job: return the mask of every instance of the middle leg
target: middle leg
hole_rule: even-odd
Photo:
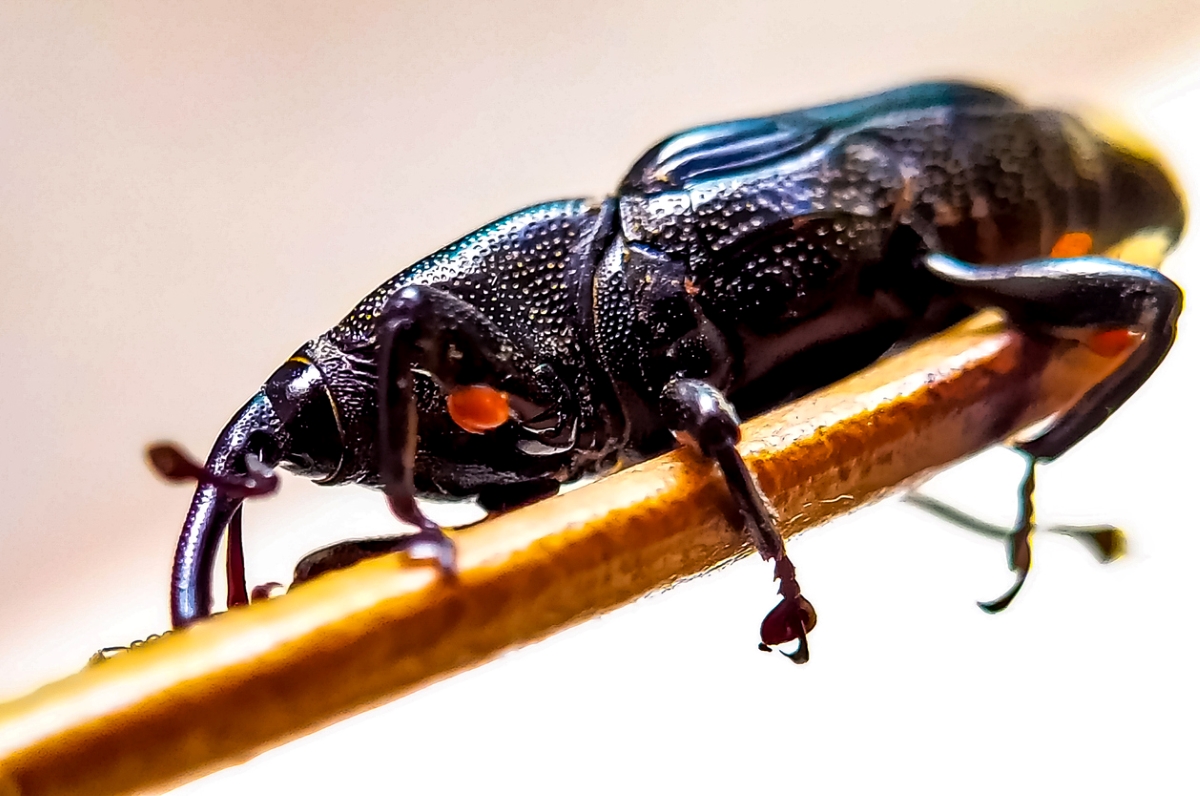
[[[740,437],[739,420],[732,406],[720,391],[702,380],[677,377],[669,382],[663,392],[662,403],[663,418],[678,438],[695,447],[701,454],[717,463],[753,543],[764,559],[773,560],[782,600],[765,618],[760,629],[761,647],[764,651],[793,640],[798,642],[797,650],[785,655],[798,664],[806,662],[809,656],[807,635],[816,625],[816,611],[802,594],[793,564],[787,555],[770,506],[736,448]]]
[[[515,387],[536,391],[536,373],[525,365],[529,357],[485,315],[459,298],[436,288],[414,285],[401,290],[385,304],[378,331],[379,472],[388,504],[397,518],[416,527],[417,532],[394,541],[388,551],[403,551],[413,558],[434,560],[446,574],[454,574],[454,545],[442,529],[422,512],[416,501],[415,474],[418,439],[418,419],[415,384],[418,369],[432,376],[448,394],[447,408],[454,421],[466,431],[479,434],[507,423],[514,411],[510,409],[508,392]],[[375,552],[382,542],[335,545],[322,559],[321,570],[338,567]],[[310,562],[309,577],[318,562]]]

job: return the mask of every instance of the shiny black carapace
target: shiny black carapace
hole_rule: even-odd
[[[1137,345],[1120,369],[1035,439],[1018,445],[1029,459],[1018,526],[1008,541],[1017,586],[986,609],[1006,606],[1028,571],[1033,463],[1055,458],[1092,431],[1148,378],[1171,346],[1183,296],[1176,285],[1157,271],[1094,255],[1151,232],[1171,247],[1185,225],[1182,201],[1166,174],[1149,158],[1109,140],[1066,113],[1025,107],[1005,95],[971,85],[921,84],[833,105],[702,127],[670,136],[640,157],[611,197],[539,204],[495,221],[405,269],[367,296],[339,325],[300,347],[234,417],[201,469],[167,447],[153,454],[161,471],[200,480],[174,558],[171,597],[173,624],[182,627],[211,613],[211,576],[222,530],[240,534],[241,501],[273,489],[277,464],[325,484],[357,483],[382,488],[395,515],[414,530],[396,539],[349,542],[312,554],[297,568],[298,581],[368,555],[400,550],[454,571],[454,545],[417,505],[416,497],[473,498],[494,512],[553,495],[562,483],[664,452],[683,439],[719,466],[752,541],[763,556],[774,561],[783,599],[762,624],[764,646],[799,641],[792,658],[803,662],[816,613],[802,595],[767,503],[738,453],[739,419],[860,370],[895,345],[944,327],[982,305],[1002,308],[1015,325],[1033,335],[1092,339],[1098,350]]]

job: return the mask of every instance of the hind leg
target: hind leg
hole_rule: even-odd
[[[955,287],[965,301],[977,307],[994,306],[1004,310],[1016,326],[1032,334],[1079,340],[1101,355],[1117,356],[1135,346],[1121,366],[1034,439],[1015,445],[1029,460],[1021,487],[1017,526],[1007,538],[1010,567],[1016,575],[1015,585],[999,599],[979,604],[990,613],[1004,609],[1017,594],[1031,566],[1030,537],[1034,527],[1033,498],[1036,464],[1057,458],[1097,428],[1139,388],[1162,361],[1174,341],[1177,321],[1182,305],[1182,293],[1176,284],[1156,270],[1099,257],[1033,260],[1006,266],[976,266],[937,253],[925,257],[926,268],[937,278]]]

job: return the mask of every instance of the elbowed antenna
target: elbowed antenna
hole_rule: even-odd
[[[290,465],[308,475],[332,474],[340,458],[340,440],[330,398],[319,370],[307,360],[297,356],[281,366],[229,422],[216,441],[203,468],[193,464],[170,445],[153,446],[148,453],[155,468],[170,480],[194,479],[199,481],[177,545],[172,573],[171,590],[172,626],[182,628],[212,613],[212,576],[220,539],[245,499],[269,494],[277,488],[277,477],[272,469],[279,464]]]

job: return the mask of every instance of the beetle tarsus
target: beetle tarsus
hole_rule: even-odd
[[[985,612],[991,614],[995,614],[1007,609],[1022,588],[1026,580],[1029,571],[1024,569],[1019,569],[1014,584],[1002,596],[990,601],[976,601],[979,608]]]
[[[451,578],[457,575],[456,548],[452,540],[439,528],[433,531],[423,530],[410,536],[401,537],[394,542],[389,552],[402,552],[411,559],[432,561],[440,568],[444,576]]]
[[[399,552],[414,560],[429,560],[434,562],[446,577],[454,577],[457,571],[455,544],[442,529],[422,512],[410,494],[387,491],[387,499],[394,515],[403,522],[416,526],[418,530],[415,534],[398,537],[392,540],[385,552]]]
[[[994,600],[978,602],[979,607],[987,613],[997,613],[1007,608],[1020,591],[1026,580],[1032,564],[1031,536],[1034,526],[1034,510],[1035,468],[1038,461],[1035,457],[1025,454],[1026,468],[1018,491],[1019,499],[1018,515],[1013,532],[1006,537],[1009,566],[1012,571],[1016,573],[1016,581],[1008,591]]]
[[[809,659],[807,636],[815,627],[817,619],[815,610],[811,603],[801,594],[793,564],[786,555],[776,560],[775,575],[780,584],[779,592],[783,599],[764,619],[760,629],[760,649],[769,652],[773,648],[794,640],[798,642],[797,648],[791,652],[779,650],[783,655],[798,664],[806,663]]]

